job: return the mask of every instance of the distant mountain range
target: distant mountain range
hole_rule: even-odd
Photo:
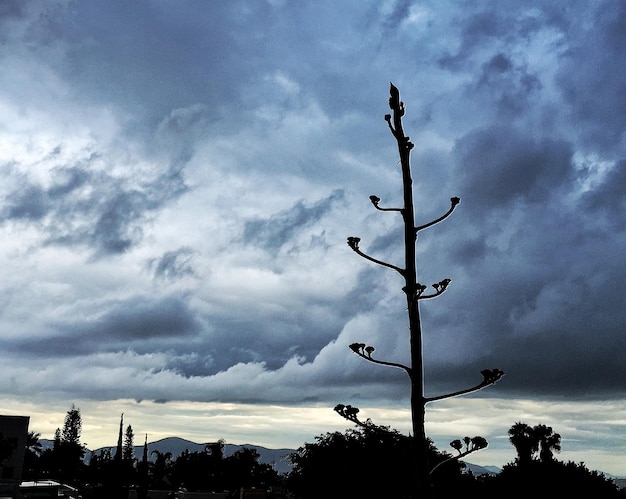
[[[479,476],[487,474],[492,475],[498,474],[501,470],[501,468],[494,466],[481,466],[470,463],[463,461],[466,465],[466,469],[472,472],[475,476]]]
[[[293,449],[270,449],[260,446],[249,444],[239,445],[224,443],[224,457],[230,456],[243,448],[255,449],[258,453],[260,463],[272,465],[277,472],[281,473],[285,473],[291,470],[291,466],[287,459],[288,455],[296,451]],[[202,452],[206,447],[207,443],[198,444],[178,437],[168,437],[148,444],[149,459],[154,460],[155,456],[151,452],[156,451],[163,453],[170,452],[173,460],[186,450],[190,452]],[[135,446],[135,457],[141,460],[143,453],[143,445],[139,446]],[[114,455],[116,449],[113,447],[112,454]],[[101,449],[94,451],[98,454]]]
[[[256,450],[259,454],[259,463],[272,465],[277,472],[284,473],[291,471],[291,466],[286,457],[295,451],[295,449],[270,449],[260,446],[248,444],[242,445],[229,444],[227,442],[224,446],[224,456],[229,456],[244,448],[248,448]],[[169,437],[157,441],[148,443],[148,448],[149,460],[154,461],[156,458],[154,451],[164,454],[170,452],[173,461],[185,451],[194,452],[202,452],[206,447],[207,443],[197,443],[184,439],[176,437]],[[86,451],[84,461],[88,464],[93,454],[99,455],[103,451],[110,450],[112,457],[116,454],[117,446],[114,445]],[[134,452],[136,459],[140,460],[143,456],[143,444],[134,446]],[[53,440],[39,439],[43,450],[53,447]]]

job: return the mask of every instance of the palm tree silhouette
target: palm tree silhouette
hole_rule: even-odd
[[[545,463],[553,461],[554,451],[559,452],[561,449],[561,436],[553,431],[552,427],[541,424],[531,427],[530,425],[520,422],[516,422],[508,431],[510,441],[516,449],[518,456],[518,464],[522,466],[526,465],[533,461],[537,453],[540,461]]]
[[[40,440],[41,433],[33,431],[29,431],[27,435],[26,444],[26,448],[37,455],[40,455],[42,451],[42,444]]]
[[[521,422],[517,422],[508,431],[510,441],[517,451],[518,457],[518,464],[521,466],[527,465],[532,461],[533,455],[538,449],[538,441],[532,427],[527,424]]]
[[[561,449],[561,437],[559,433],[554,433],[552,428],[541,424],[534,427],[533,430],[539,443],[539,457],[542,462],[550,462],[554,460],[554,451],[559,452]]]

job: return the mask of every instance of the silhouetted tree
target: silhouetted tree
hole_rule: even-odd
[[[78,409],[73,403],[71,408],[67,413],[64,422],[63,428],[61,432],[61,439],[62,443],[69,444],[80,448],[84,451],[80,442],[80,438],[82,430],[82,419],[79,407]]]
[[[41,435],[39,432],[29,431],[27,435],[26,445],[26,449],[38,455],[42,453],[42,445],[40,441]]]
[[[151,454],[156,456],[155,461],[152,466],[151,481],[152,488],[166,488],[170,486],[169,476],[171,465],[172,452],[161,452],[157,450],[153,450]]]
[[[260,455],[257,450],[245,447],[225,458],[225,466],[224,481],[225,489],[230,490],[238,490],[241,488],[253,488],[261,490],[265,490],[272,485],[276,485],[280,482],[278,474],[269,464],[259,462]]]
[[[431,476],[441,466],[451,461],[457,461],[464,458],[470,454],[479,450],[486,448],[488,444],[486,440],[480,436],[476,436],[472,438],[465,436],[463,440],[457,439],[450,442],[450,446],[457,451],[458,454],[450,457],[442,461],[433,467],[430,472]]]
[[[221,474],[221,464],[211,462],[211,457],[206,451],[198,452],[191,452],[185,449],[174,462],[172,466],[171,482],[173,487],[184,483],[187,489],[193,491],[214,489],[220,479],[215,475]]]
[[[413,459],[415,440],[395,430],[365,421],[354,429],[349,429],[344,432],[329,433],[316,437],[314,443],[307,443],[289,456],[294,469],[287,475],[287,485],[298,499],[305,499],[322,497],[330,499],[339,498],[362,497],[408,498],[414,496],[415,488]],[[449,454],[440,452],[427,440],[430,461],[434,463],[448,463],[436,470],[431,479],[436,484],[441,498],[471,496],[475,482],[471,476],[461,473],[464,465]]]
[[[83,465],[83,458],[85,454],[85,449],[80,440],[82,429],[82,418],[80,413],[80,409],[73,404],[71,408],[66,415],[60,437],[59,454],[59,461],[61,465],[61,477],[71,483],[77,483],[79,480],[79,475]]]
[[[145,499],[147,498],[149,482],[149,458],[148,437],[146,433],[143,447],[142,458],[138,463],[137,467],[138,481],[138,499]]]
[[[62,438],[61,433],[61,429],[59,428],[58,427],[55,431],[53,442],[53,449],[59,447],[61,443]]]
[[[118,488],[119,476],[117,462],[113,459],[111,448],[104,448],[99,453],[93,452],[90,458],[85,474],[85,481],[90,484],[90,489],[88,497],[101,498],[114,498],[120,496]]]
[[[85,454],[85,447],[81,444],[80,439],[82,428],[82,420],[79,409],[73,404],[70,410],[67,412],[62,429],[56,428],[52,449],[48,449],[42,453],[39,462],[42,475],[52,477],[63,481],[70,484],[75,484],[79,482],[84,467],[83,458]]]
[[[32,431],[29,431],[27,435],[25,455],[24,454],[23,477],[24,480],[33,480],[39,478],[41,474],[41,468],[40,457],[42,453],[42,445],[40,441],[40,433]]]
[[[562,462],[555,459],[552,452],[560,450],[560,435],[553,432],[552,428],[544,425],[531,426],[517,421],[509,431],[510,442],[515,446],[518,455],[514,462],[506,465],[498,475],[490,477],[481,477],[483,486],[480,493],[484,499],[494,499],[504,497],[550,499],[557,497],[570,497],[596,499],[616,499],[623,496],[614,482],[599,472],[589,470],[584,463]]]
[[[128,425],[125,432],[124,438],[123,451],[123,460],[132,462],[135,460],[134,451],[134,433],[131,425]]]
[[[224,455],[224,449],[225,443],[224,439],[219,439],[217,442],[207,443],[205,447],[205,451],[207,452],[217,460],[223,459]]]
[[[115,456],[115,460],[120,461],[123,459],[123,414],[122,412],[120,419],[118,435],[118,439]]]
[[[243,487],[264,490],[269,486],[279,483],[279,475],[270,465],[259,462],[260,455],[255,449],[243,448],[228,457],[224,457],[223,452],[224,443],[221,439],[218,443],[207,444],[203,451],[197,452],[184,451],[175,461],[172,466],[171,483],[174,487],[184,486],[188,491],[221,491],[225,490],[236,491]]]
[[[517,422],[508,431],[510,441],[514,446],[518,454],[517,461],[522,466],[529,464],[533,459],[538,459],[544,462],[548,462],[553,460],[554,451],[559,452],[561,448],[560,444],[561,440],[561,436],[550,427],[540,424],[533,427],[521,422]]]
[[[224,440],[221,439],[216,442],[207,443],[201,452],[191,452],[187,450],[182,453],[172,464],[171,469],[171,480],[172,486],[178,486],[182,484],[189,490],[219,490],[224,488]]]
[[[508,431],[510,443],[516,448],[518,463],[523,466],[528,464],[532,461],[534,453],[538,451],[538,441],[532,427],[524,423],[517,422]]]
[[[554,458],[554,452],[560,452],[561,448],[561,437],[559,433],[554,433],[552,428],[541,424],[534,427],[534,431],[539,443],[539,457],[542,462],[551,462]]]
[[[410,365],[376,359],[373,355],[375,348],[363,343],[355,343],[349,346],[359,356],[376,364],[399,368],[407,372],[410,382],[412,425],[415,452],[413,457],[416,467],[417,486],[414,491],[415,495],[424,498],[432,495],[429,476],[432,465],[429,461],[429,443],[425,431],[425,406],[430,402],[460,395],[481,389],[496,382],[503,376],[504,372],[498,369],[486,369],[481,372],[483,378],[481,382],[470,388],[443,395],[432,397],[426,397],[424,392],[422,332],[419,301],[436,297],[445,292],[451,281],[449,277],[432,284],[433,291],[428,292],[428,287],[417,281],[416,249],[418,231],[431,227],[445,219],[452,213],[461,200],[457,197],[451,197],[449,210],[440,217],[428,223],[417,226],[415,222],[410,153],[414,145],[404,133],[402,119],[406,109],[400,98],[399,90],[391,83],[389,105],[393,113],[385,115],[388,126],[397,142],[403,182],[403,206],[396,208],[380,207],[381,199],[375,195],[370,196],[371,203],[379,211],[400,213],[404,222],[404,266],[400,267],[372,257],[361,250],[359,237],[349,237],[347,242],[352,250],[365,259],[398,272],[404,280],[403,290],[407,304],[409,329]]]

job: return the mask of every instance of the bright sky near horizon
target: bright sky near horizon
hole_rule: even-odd
[[[412,158],[417,223],[426,223],[444,213],[454,195],[462,201],[450,219],[419,234],[418,273],[425,284],[452,278],[450,288],[438,299],[422,302],[427,395],[451,392],[477,384],[484,368],[501,368],[507,375],[497,384],[474,395],[428,405],[427,431],[443,451],[452,439],[482,434],[490,447],[471,456],[472,463],[502,465],[515,457],[506,432],[516,422],[549,425],[563,437],[560,459],[585,462],[591,468],[626,477],[626,47],[626,3],[621,0],[500,2],[421,1],[157,0],[0,0],[0,216],[0,413],[31,415],[31,429],[50,439],[73,402],[82,410],[84,440],[91,449],[116,443],[120,412],[139,436],[148,433],[151,440],[173,435],[199,442],[215,440],[294,448],[322,433],[351,427],[331,410],[338,403],[359,406],[363,417],[408,432],[408,382],[402,371],[369,364],[349,351],[350,342],[373,344],[380,359],[408,362],[407,319],[399,274],[357,257],[346,244],[347,236],[361,237],[361,249],[378,258],[402,266],[402,220],[394,213],[376,212],[368,198],[375,193],[386,207],[402,203],[402,188],[396,146],[385,122],[390,80],[399,88],[406,106],[405,131],[415,145]]]

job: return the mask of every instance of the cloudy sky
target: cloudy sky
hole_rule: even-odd
[[[31,429],[50,439],[73,402],[82,410],[84,440],[91,448],[115,444],[120,412],[137,433],[155,439],[175,434],[199,442],[223,438],[228,442],[294,448],[320,434],[351,427],[331,410],[338,403],[360,406],[363,418],[409,431],[408,381],[402,371],[369,364],[349,351],[350,342],[371,343],[382,360],[408,362],[407,319],[400,275],[354,255],[345,237],[360,236],[361,250],[402,267],[402,219],[395,213],[381,213],[370,206],[369,195],[376,194],[387,207],[402,204],[402,188],[396,146],[385,122],[390,81],[397,85],[406,104],[405,130],[415,144],[412,156],[417,224],[443,215],[454,195],[463,201],[444,223],[419,233],[418,278],[426,284],[452,278],[448,292],[422,304],[427,395],[437,395],[477,384],[485,367],[505,370],[503,381],[475,395],[432,404],[427,410],[427,431],[443,450],[454,437],[482,435],[491,443],[472,462],[501,465],[515,457],[505,432],[517,421],[548,424],[563,436],[562,460],[584,461],[592,468],[626,476],[626,266],[624,259],[626,233],[626,4],[620,0],[500,2],[418,1],[166,0],[0,0],[0,8],[0,360],[0,400],[3,413],[31,415]]]

